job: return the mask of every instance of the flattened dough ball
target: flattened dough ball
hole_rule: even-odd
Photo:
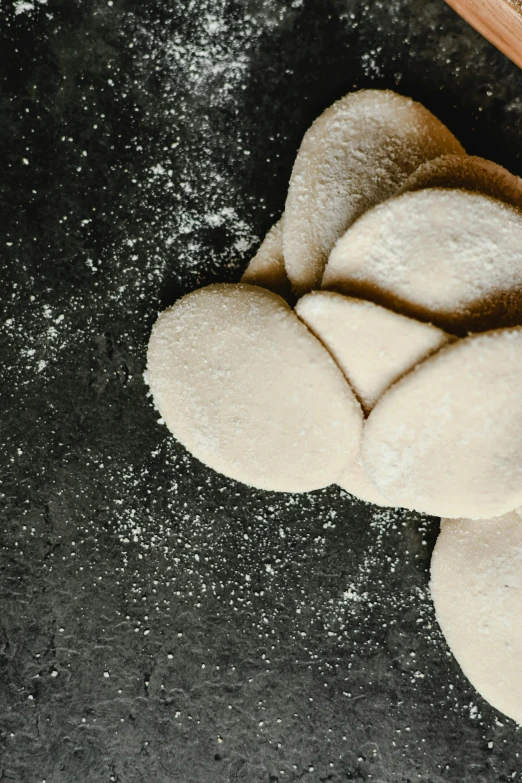
[[[217,284],[198,290],[184,297],[158,317],[149,342],[147,375],[157,408],[173,435],[200,460],[217,471],[244,483],[267,490],[295,492],[313,490],[335,482],[345,466],[359,452],[362,423],[361,408],[340,371],[328,353],[281,298],[264,289],[247,285]]]
[[[331,292],[322,291],[311,293],[300,299],[295,308],[298,315],[327,348],[341,368],[362,404],[364,410],[368,414],[387,388],[419,362],[454,338],[431,324],[422,323],[398,314],[371,302],[341,295]]]
[[[514,175],[501,166],[491,161],[476,156],[444,155],[421,165],[406,181],[399,190],[397,194],[431,188],[448,188],[475,191],[510,204],[518,209],[522,209],[522,179]]]
[[[299,296],[319,286],[327,260],[334,243],[364,211],[394,194],[404,181],[421,163],[447,153],[464,154],[464,150],[448,129],[421,104],[387,90],[363,90],[346,96],[332,105],[314,122],[303,138],[292,172],[285,208],[283,243],[286,269],[295,292]]]
[[[366,421],[361,449],[363,462],[373,482],[382,494],[396,505],[443,517],[485,518],[502,515],[522,504],[522,326],[472,336],[443,348],[397,382],[379,401]]]
[[[270,229],[255,255],[251,260],[242,277],[241,282],[266,288],[288,300],[291,296],[291,287],[286,272],[284,263],[282,235],[283,216],[279,221]]]
[[[495,708],[517,722],[522,724],[522,521],[519,515],[513,512],[502,517],[485,520],[442,520],[440,533],[433,554],[431,568],[431,591],[438,622],[452,652],[467,678],[481,695]]]
[[[427,189],[395,197],[366,213],[346,232],[333,249],[323,278],[323,288],[367,298],[410,316],[430,321],[451,332],[464,333],[520,323],[522,316],[522,213],[510,206],[484,195],[461,190]]]
[[[453,338],[441,330],[428,324],[421,323],[397,314],[375,304],[329,292],[313,292],[300,299],[295,308],[298,315],[327,348],[339,365],[362,404],[364,411],[368,414],[381,395],[402,375]],[[337,483],[351,494],[365,501],[384,506],[393,505],[373,485],[359,457],[346,468]]]

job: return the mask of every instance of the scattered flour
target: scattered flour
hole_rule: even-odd
[[[435,679],[429,654],[443,643],[421,578],[405,583],[400,571],[405,559],[421,568],[418,548],[403,549],[407,540],[425,536],[434,523],[393,509],[376,512],[368,529],[357,517],[368,510],[334,488],[299,497],[246,497],[221,477],[201,472],[193,490],[194,461],[161,429],[144,446],[143,459],[128,459],[127,449],[96,430],[88,444],[45,442],[59,456],[46,467],[45,501],[65,522],[57,547],[49,546],[41,571],[48,573],[83,562],[76,575],[91,591],[100,578],[109,540],[114,549],[102,577],[113,586],[129,588],[128,615],[120,619],[151,644],[160,644],[161,630],[156,619],[181,606],[189,613],[201,608],[215,615],[217,626],[249,615],[266,671],[276,671],[278,653],[287,652],[289,642],[302,653],[295,665],[327,679],[348,665],[354,676],[362,655],[387,654],[418,627],[424,647],[416,659],[401,653],[400,667],[406,682]],[[16,261],[22,278],[13,284],[0,327],[0,335],[10,347],[9,379],[21,410],[44,385],[60,394],[64,362],[81,352],[73,372],[84,371],[106,415],[113,402],[103,398],[104,388],[121,380],[122,400],[142,400],[141,362],[154,314],[177,295],[229,272],[235,278],[260,240],[236,178],[238,160],[228,161],[222,156],[223,138],[233,133],[238,151],[247,161],[250,148],[231,123],[249,81],[251,66],[263,37],[290,23],[302,3],[248,2],[240,23],[229,15],[225,0],[188,1],[178,13],[171,4],[164,21],[125,16],[120,32],[130,58],[127,73],[107,66],[107,88],[115,102],[134,102],[140,115],[139,131],[129,129],[129,157],[141,161],[135,167],[114,161],[106,176],[117,177],[133,200],[103,218],[109,223],[115,216],[123,228],[108,247],[94,243],[80,260],[84,274],[81,292],[65,286],[48,291],[30,271],[21,252]],[[30,431],[28,440],[3,442],[7,463],[20,463],[28,473],[35,469],[35,439]],[[19,548],[40,545],[39,508],[33,506],[20,514]],[[72,129],[60,142],[79,168],[86,165],[87,151]],[[449,684],[444,703],[448,715],[470,715],[469,697],[465,704]],[[161,82],[164,100],[158,114],[147,105],[148,84],[155,79]],[[38,1],[13,3],[19,21],[38,10]],[[379,51],[369,51],[363,64],[368,74],[379,72]],[[362,674],[355,689],[347,683],[343,699],[361,698],[366,687]],[[397,746],[408,754],[407,727],[397,728]],[[371,615],[373,632],[352,636]],[[358,523],[362,544],[349,540],[349,530]],[[87,233],[94,215],[87,211],[79,218]],[[184,710],[177,710],[174,721],[190,728]],[[105,121],[101,111],[91,118],[101,134]],[[112,671],[102,666],[99,679],[113,681]],[[33,162],[29,146],[23,165],[29,172]],[[4,475],[2,501],[11,502]],[[56,633],[64,639],[68,630],[60,625]],[[27,301],[27,287],[35,292],[35,300]],[[108,538],[92,536],[104,527]],[[119,3],[107,2],[107,14]],[[126,352],[117,357],[118,341]],[[325,640],[318,652],[318,634]],[[132,416],[123,426],[134,426]]]
[[[14,5],[14,11],[15,15],[19,15],[25,13],[34,11],[38,5],[47,5],[48,0],[15,0]]]

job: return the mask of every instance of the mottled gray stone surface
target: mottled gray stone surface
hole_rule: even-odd
[[[200,284],[238,278],[260,238],[281,211],[293,158],[304,130],[325,106],[356,86],[391,87],[422,101],[448,123],[470,152],[489,157],[522,174],[522,74],[438,0],[228,0],[49,0],[1,1],[0,68],[1,221],[0,628],[0,782],[5,783],[236,783],[373,781],[377,783],[498,783],[522,779],[522,739],[514,724],[485,704],[463,677],[438,631],[427,591],[429,559],[439,521],[400,511],[378,511],[333,488],[305,496],[275,496],[236,485],[202,467],[169,438],[147,398],[142,375],[149,331],[159,309]]]

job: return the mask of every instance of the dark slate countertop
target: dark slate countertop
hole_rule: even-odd
[[[437,627],[428,592],[429,560],[439,521],[406,512],[375,509],[334,488],[301,496],[269,494],[238,485],[203,467],[170,438],[147,397],[143,375],[147,338],[158,311],[184,293],[214,281],[237,280],[264,233],[281,212],[293,159],[304,130],[325,106],[355,87],[391,88],[422,101],[448,124],[470,152],[490,158],[522,174],[522,73],[438,0],[0,0],[1,289],[0,568],[0,782],[5,783],[291,783],[302,781],[397,783],[497,783],[522,780],[522,738],[515,725],[487,705],[462,676]]]

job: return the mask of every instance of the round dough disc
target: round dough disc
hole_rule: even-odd
[[[522,213],[510,206],[484,195],[461,190],[427,189],[396,197],[368,212],[343,235],[332,252],[324,276],[323,287],[373,300],[412,317],[428,320],[451,332],[463,333],[519,323],[522,316]]]
[[[286,272],[284,263],[282,235],[283,216],[279,221],[270,229],[255,255],[251,260],[241,278],[241,282],[266,288],[288,300],[291,296],[291,287]]]
[[[491,161],[475,156],[445,155],[422,164],[406,181],[397,193],[411,192],[428,188],[455,188],[478,192],[500,200],[522,210],[522,179],[512,174],[501,166]]]
[[[433,553],[431,569],[431,591],[438,622],[452,652],[467,678],[481,695],[495,708],[517,722],[522,724],[522,627],[521,618],[522,596],[522,521],[519,515],[513,512],[502,517],[485,520],[442,520],[441,531]]]
[[[396,383],[379,401],[367,420],[361,447],[363,462],[373,482],[382,494],[396,505],[438,516],[452,517],[485,518],[502,514],[522,505],[522,328],[518,327],[472,336],[443,348]]]
[[[157,408],[173,435],[200,460],[217,471],[244,483],[267,490],[295,492],[313,490],[334,483],[359,450],[362,425],[362,411],[343,375],[327,352],[280,297],[262,288],[241,284],[218,284],[192,292],[160,315],[153,329],[148,348],[147,377]]]
[[[360,401],[365,412],[369,413],[383,393],[399,378],[432,353],[454,338],[430,324],[422,323],[395,313],[371,302],[324,291],[310,293],[300,299],[295,308],[298,315],[325,346],[341,368]]]
[[[394,194],[407,177],[426,161],[447,153],[464,154],[464,150],[448,129],[421,104],[387,90],[363,90],[346,96],[332,105],[316,120],[304,136],[292,171],[286,203],[283,236],[285,264],[290,282],[298,295],[319,287],[328,256],[334,244],[343,233],[364,211]]]

